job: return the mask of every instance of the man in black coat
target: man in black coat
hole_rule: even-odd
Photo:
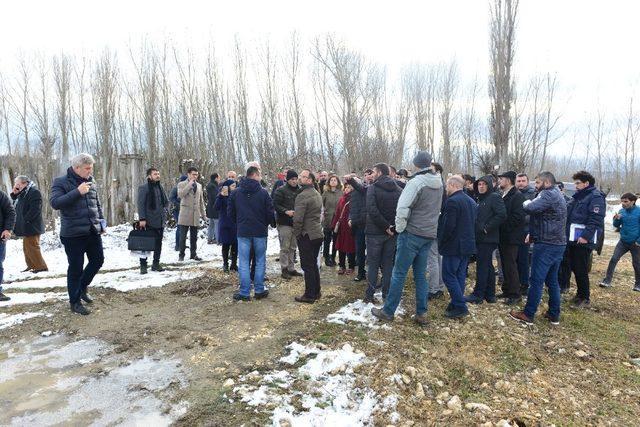
[[[276,215],[277,228],[279,237],[280,247],[279,259],[281,266],[281,277],[287,280],[294,276],[301,276],[301,273],[295,270],[294,263],[295,253],[297,246],[296,238],[293,232],[293,222],[295,199],[301,190],[298,184],[298,175],[296,171],[292,170],[288,170],[285,176],[285,184],[276,189],[273,194],[273,202]]]
[[[476,268],[476,285],[472,294],[465,298],[469,303],[480,304],[485,300],[490,303],[496,302],[495,289],[495,270],[493,266],[493,254],[499,242],[500,226],[506,218],[506,210],[502,198],[494,190],[493,178],[490,174],[479,179],[475,184],[475,190],[478,196],[478,206],[475,229],[477,255]]]
[[[215,200],[217,196],[220,178],[218,173],[213,173],[210,177],[210,181],[206,187],[207,200],[206,207],[206,215],[208,220],[207,237],[207,244],[213,244],[217,243],[219,213],[215,208]]]
[[[499,176],[499,185],[502,191],[502,195],[506,210],[507,217],[500,227],[500,236],[499,249],[504,279],[502,291],[503,296],[506,298],[505,303],[509,305],[515,305],[521,301],[520,284],[517,259],[520,245],[524,244],[526,234],[525,213],[523,207],[525,199],[524,195],[515,187],[516,172],[512,171],[508,171]]]
[[[79,314],[86,315],[91,313],[83,306],[81,300],[90,305],[93,301],[87,290],[89,285],[103,264],[104,258],[101,235],[106,232],[106,225],[92,173],[95,160],[91,155],[82,153],[72,158],[70,167],[65,175],[55,178],[51,189],[50,202],[53,209],[60,210],[61,225],[60,237],[68,259],[67,284],[71,311]],[[83,270],[85,253],[88,259],[88,263]]]
[[[3,264],[6,254],[6,242],[10,237],[15,224],[16,216],[15,210],[8,196],[4,192],[0,190],[0,301],[7,301],[11,299],[2,293],[3,274],[4,272]]]
[[[44,223],[42,215],[42,194],[32,181],[26,176],[22,175],[15,178],[13,191],[10,195],[14,202],[14,206],[16,211],[16,224],[14,230],[15,235],[23,238],[23,249],[25,260],[27,267],[24,271],[30,271],[34,273],[42,272],[48,270],[47,265],[42,256],[40,248],[40,237],[45,231]]]
[[[161,185],[160,180],[160,172],[155,168],[149,168],[147,171],[147,183],[142,185],[138,189],[138,196],[137,205],[140,223],[140,227],[147,230],[154,235],[155,243],[152,267],[152,271],[156,271],[160,272],[165,270],[160,265],[160,260],[164,227],[167,218],[166,211],[169,205],[169,201],[164,190]],[[147,274],[147,258],[140,258],[140,270],[141,274]]]
[[[521,285],[520,295],[524,295],[528,294],[530,266],[530,249],[531,245],[528,243],[522,243],[519,247],[517,260],[518,266],[519,278]],[[516,187],[524,197],[526,201],[532,201],[536,196],[536,191],[530,184],[527,174],[523,173],[519,173],[516,177]],[[525,237],[529,232],[529,224],[530,218],[528,214],[525,214]]]
[[[365,230],[367,251],[368,269],[368,287],[364,298],[365,303],[375,303],[374,294],[378,286],[378,270],[382,269],[381,285],[383,298],[386,298],[389,289],[395,254],[396,244],[395,222],[396,210],[399,198],[402,191],[394,179],[389,176],[390,168],[384,163],[380,163],[374,166],[374,184],[367,186],[366,207],[367,217]]]
[[[364,181],[362,182],[356,178],[355,174],[348,175],[344,177],[343,181],[351,185],[354,190],[351,195],[351,203],[349,217],[349,222],[354,236],[356,253],[356,264],[358,267],[358,272],[353,281],[359,282],[366,279],[365,265],[366,263],[366,238],[365,234],[366,220],[366,199],[367,187],[373,180],[373,169],[368,169],[364,171]]]

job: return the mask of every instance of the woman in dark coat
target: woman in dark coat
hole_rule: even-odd
[[[350,204],[352,187],[347,184],[344,187],[344,193],[338,202],[334,216],[331,225],[332,230],[335,230],[337,224],[339,224],[335,242],[335,246],[339,253],[339,269],[338,274],[352,274],[354,269],[355,259],[355,242],[352,230],[349,223]],[[346,269],[346,259],[348,259],[348,269]]]
[[[222,245],[223,269],[226,273],[230,270],[237,271],[237,225],[234,219],[227,215],[227,207],[230,193],[236,188],[236,181],[229,179],[222,183],[220,191],[216,197],[215,208],[219,213],[219,219],[218,228],[219,230],[218,243]],[[229,253],[231,250],[231,265],[229,268]]]

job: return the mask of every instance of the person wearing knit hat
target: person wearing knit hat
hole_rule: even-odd
[[[301,190],[298,184],[298,174],[293,169],[287,170],[285,184],[279,187],[274,193],[273,199],[280,245],[279,261],[281,265],[281,278],[288,280],[295,276],[301,276],[301,273],[295,270],[294,265],[295,252],[297,248],[297,244],[296,239],[293,233],[293,220],[295,200]]]
[[[413,162],[414,166],[415,166],[421,170],[431,167],[432,157],[427,151],[419,151],[415,156],[413,160]]]

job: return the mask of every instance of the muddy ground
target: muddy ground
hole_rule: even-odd
[[[603,290],[593,283],[592,309],[573,312],[564,302],[561,325],[554,328],[538,317],[534,326],[522,326],[507,317],[508,308],[501,304],[474,306],[470,317],[462,321],[449,321],[443,317],[445,299],[430,304],[428,328],[419,328],[412,322],[413,286],[407,285],[404,304],[409,315],[395,321],[390,329],[371,329],[353,324],[339,325],[325,322],[326,316],[362,295],[364,286],[336,274],[335,270],[323,269],[322,299],[314,305],[299,305],[292,300],[304,287],[300,277],[286,282],[270,272],[272,290],[267,300],[237,303],[231,300],[238,278],[202,264],[196,268],[204,275],[193,280],[124,293],[106,289],[94,289],[93,315],[81,317],[70,313],[66,302],[47,302],[39,305],[54,316],[34,318],[0,332],[1,344],[36,339],[45,331],[69,335],[77,340],[96,339],[113,346],[113,353],[125,360],[136,360],[146,355],[161,355],[181,360],[187,385],[176,389],[170,398],[174,403],[186,401],[189,409],[176,420],[177,425],[262,425],[270,423],[270,410],[255,410],[234,399],[231,388],[222,384],[249,372],[273,370],[286,345],[295,340],[308,340],[336,347],[349,342],[375,362],[358,368],[359,380],[383,397],[393,393],[399,395],[397,425],[464,425],[495,424],[503,420],[520,425],[637,425],[640,412],[640,367],[633,361],[640,356],[640,293],[631,291],[633,276],[628,258],[619,264],[614,288]],[[596,258],[591,282],[599,281],[613,248],[606,248],[603,256]],[[392,424],[387,414],[373,417],[375,426]],[[389,382],[389,376],[411,373],[400,385]],[[465,409],[465,402],[484,403],[489,409]],[[462,400],[462,409],[446,405],[454,395]],[[25,311],[25,306],[13,306],[3,311],[10,313]],[[415,397],[417,388],[424,390],[424,396]]]

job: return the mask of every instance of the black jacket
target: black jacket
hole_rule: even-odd
[[[525,200],[524,196],[517,188],[513,187],[503,196],[503,201],[505,205],[507,218],[500,227],[500,244],[519,245],[523,244],[526,237],[527,227],[525,220],[526,215],[523,208],[523,204]]]
[[[277,216],[277,225],[293,226],[293,217],[290,217],[284,213],[289,210],[294,210],[296,196],[300,193],[301,189],[300,186],[292,187],[287,183],[277,188],[274,193],[273,203]]]
[[[475,226],[476,239],[476,243],[488,243],[499,244],[499,232],[501,224],[506,220],[506,208],[501,196],[493,190],[493,179],[489,174],[476,181],[474,188],[478,196],[478,208]],[[481,194],[477,191],[478,182],[484,181],[488,187],[488,192]]]
[[[402,191],[395,180],[386,175],[382,175],[371,185],[367,187],[366,202],[366,208],[367,216],[365,233],[371,235],[384,235],[389,227],[395,224],[395,217],[398,200]]]
[[[357,181],[353,178],[349,178],[346,182],[354,188],[354,190],[351,195],[351,200],[349,218],[352,222],[352,228],[357,227],[365,227],[367,222],[366,201],[367,188],[368,186]]]
[[[14,230],[15,236],[32,236],[44,234],[45,230],[42,212],[42,194],[34,184],[32,182],[17,195],[11,194],[11,198],[15,200],[15,204],[16,220]]]
[[[95,183],[91,176],[87,179],[82,179],[74,172],[72,168],[69,168],[66,175],[55,178],[51,190],[50,203],[53,209],[60,210],[61,224],[60,237],[72,237],[87,236],[94,230],[99,233],[103,230],[99,221],[104,218]],[[83,182],[92,182],[89,192],[82,196],[77,187]]]
[[[16,213],[12,203],[10,199],[7,194],[0,190],[0,233],[6,230],[11,231],[14,229],[16,218]]]
[[[207,218],[214,219],[219,219],[219,212],[215,208],[215,203],[218,192],[218,185],[215,181],[211,180],[206,187],[207,200],[206,209],[206,214]]]
[[[137,207],[140,220],[145,220],[149,228],[159,229],[164,227],[167,218],[166,211],[169,205],[169,200],[168,200],[165,192],[160,183],[156,185],[152,185],[153,191],[149,191],[149,182],[138,187],[138,193]],[[155,203],[151,202],[151,197],[155,198]]]

